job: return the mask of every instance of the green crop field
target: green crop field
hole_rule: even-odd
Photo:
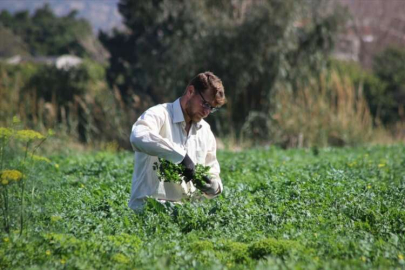
[[[149,201],[145,213],[135,215],[127,206],[130,191],[133,166],[133,154],[128,152],[103,152],[49,157],[50,161],[37,159],[33,166],[32,175],[26,179],[24,230],[20,236],[18,208],[18,185],[7,185],[11,212],[10,217],[11,230],[8,234],[2,228],[0,236],[0,269],[195,269],[251,268],[270,269],[404,269],[405,263],[405,145],[355,148],[284,150],[273,148],[242,151],[237,153],[221,151],[217,154],[221,165],[224,193],[214,200],[186,201],[180,206],[163,205]],[[0,223],[2,227],[4,215],[2,211]]]

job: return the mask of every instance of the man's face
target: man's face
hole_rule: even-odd
[[[201,93],[194,89],[194,93],[190,99],[188,103],[187,113],[191,119],[192,121],[197,122],[201,121],[201,119],[205,118],[209,115],[211,111],[210,107],[215,107],[214,91],[212,89],[208,89]]]

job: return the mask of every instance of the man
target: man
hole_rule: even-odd
[[[205,72],[199,74],[191,80],[183,95],[172,103],[162,104],[152,107],[142,114],[133,126],[130,138],[131,145],[135,151],[135,161],[130,200],[128,206],[137,212],[143,209],[146,198],[151,197],[163,202],[168,201],[177,202],[191,194],[198,188],[208,198],[213,198],[220,194],[223,189],[221,180],[219,176],[220,168],[216,156],[216,141],[208,123],[203,120],[211,113],[215,112],[226,102],[224,88],[220,79],[211,72]],[[182,163],[185,167],[185,181],[181,184],[163,182],[159,181],[156,173],[153,169],[153,164],[158,161],[159,157],[177,164]],[[206,178],[204,183],[195,187],[193,181],[195,174],[195,163],[210,167],[210,177]]]

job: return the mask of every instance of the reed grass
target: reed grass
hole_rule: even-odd
[[[18,116],[24,126],[44,133],[49,129],[53,129],[58,137],[70,142],[78,142],[85,143],[91,146],[117,143],[124,148],[129,148],[128,140],[131,127],[138,113],[128,106],[125,106],[118,91],[112,92],[108,87],[106,82],[101,80],[87,84],[85,93],[73,95],[73,99],[59,103],[57,96],[61,94],[54,89],[45,89],[53,94],[47,98],[39,94],[43,89],[36,85],[26,86],[31,74],[35,73],[34,67],[26,66],[20,67],[0,64],[0,126],[11,126],[13,117]],[[71,91],[68,87],[65,91]]]
[[[273,122],[271,135],[273,136],[272,140],[276,143],[288,147],[338,146],[363,144],[371,141],[373,137],[373,120],[367,103],[363,95],[361,86],[355,87],[349,79],[344,77],[340,77],[336,72],[333,71],[328,74],[322,74],[317,78],[310,80],[308,84],[295,91],[285,89],[278,89],[273,97],[274,107],[271,117]]]

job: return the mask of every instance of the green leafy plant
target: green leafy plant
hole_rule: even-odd
[[[153,166],[153,169],[157,171],[157,174],[160,181],[176,183],[180,184],[183,180],[183,178],[182,174],[184,170],[183,166],[180,164],[177,165],[171,162],[164,159],[159,158],[159,162],[155,162]]]
[[[183,180],[184,171],[185,167],[181,164],[175,164],[165,159],[159,158],[159,162],[154,162],[153,169],[157,171],[157,174],[160,181],[176,183],[180,184]],[[196,164],[195,169],[195,177],[192,181],[197,186],[205,183],[204,178],[209,176],[209,172],[210,168],[209,166],[204,166],[200,164]]]
[[[46,162],[33,162],[32,169],[36,174],[28,174],[26,199],[32,196],[32,185],[37,184],[29,210],[29,226],[20,237],[18,230],[0,231],[0,269],[73,269],[86,267],[100,269],[334,269],[402,269],[405,264],[405,215],[403,203],[405,199],[405,145],[399,144],[390,146],[379,146],[332,148],[318,148],[316,153],[308,149],[283,149],[272,147],[235,152],[219,150],[216,155],[220,163],[224,189],[221,196],[211,200],[184,200],[181,205],[167,207],[153,199],[147,202],[148,210],[141,214],[135,214],[127,206],[130,185],[128,180],[133,170],[133,152],[94,152],[66,154],[57,153],[49,159],[61,166],[56,170]],[[16,191],[19,185],[8,185],[8,191]],[[4,168],[8,168],[7,152]],[[13,196],[13,206],[19,197]]]

